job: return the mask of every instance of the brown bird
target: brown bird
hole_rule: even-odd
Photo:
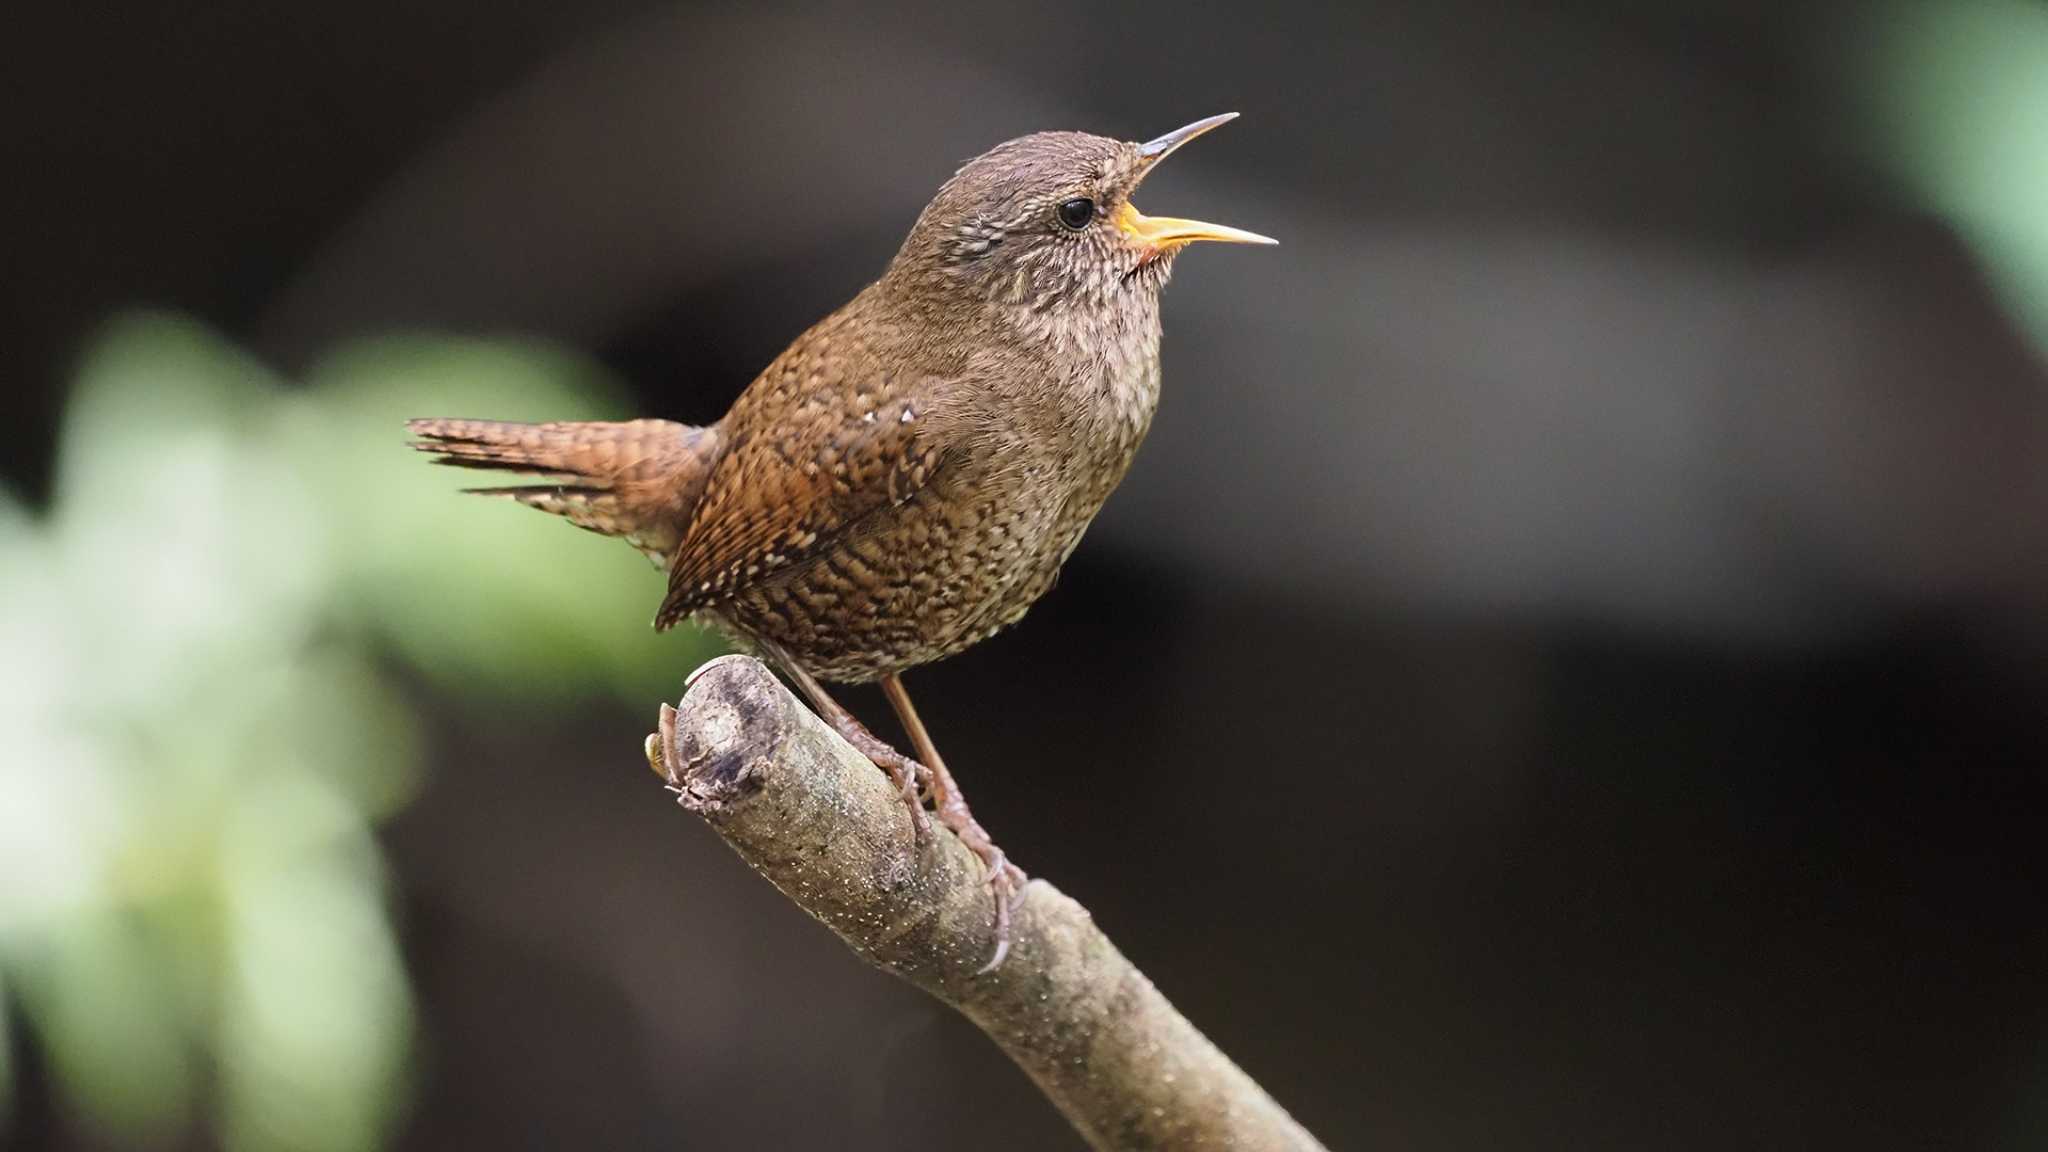
[[[408,425],[441,464],[541,475],[546,484],[482,489],[628,541],[668,571],[668,590],[654,623],[663,630],[690,616],[712,622],[779,665],[828,722],[900,785],[921,838],[930,830],[919,789],[928,788],[938,818],[985,861],[996,904],[995,968],[1007,951],[1010,909],[1023,880],[972,814],[911,704],[901,673],[961,651],[1020,619],[1046,590],[1129,465],[1152,420],[1160,391],[1160,296],[1179,250],[1195,241],[1271,244],[1271,239],[1224,226],[1140,214],[1130,196],[1157,164],[1188,141],[1236,116],[1211,116],[1141,145],[1077,132],[1036,133],[1000,145],[963,165],[925,208],[882,277],[797,339],[747,387],[720,422],[700,428],[659,420],[530,424],[426,418]],[[880,682],[918,756],[913,760],[870,734],[819,682]]]

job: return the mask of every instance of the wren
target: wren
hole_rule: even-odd
[[[700,428],[659,420],[527,424],[453,419],[412,420],[416,446],[452,466],[532,474],[545,483],[471,490],[516,501],[634,545],[668,572],[657,629],[691,617],[714,624],[782,669],[830,724],[901,787],[920,838],[931,828],[919,792],[928,788],[937,818],[985,862],[997,909],[992,970],[1008,952],[1010,912],[1024,879],[975,819],[912,706],[901,673],[958,652],[1017,622],[1049,587],[1145,439],[1160,395],[1160,297],[1179,251],[1195,241],[1272,244],[1268,238],[1220,225],[1140,214],[1130,196],[1157,164],[1188,141],[1236,116],[1211,116],[1141,145],[1078,132],[1043,132],[1008,141],[965,163],[926,206],[882,277],[795,340],[744,390],[721,421]],[[821,684],[879,681],[918,755],[913,760],[870,734]]]

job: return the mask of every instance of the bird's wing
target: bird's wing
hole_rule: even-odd
[[[737,588],[819,553],[876,512],[905,502],[937,474],[946,456],[945,438],[927,418],[937,382],[920,374],[884,370],[864,342],[820,329],[801,338],[748,389],[722,424],[733,441],[719,460],[671,565],[668,591],[655,622],[665,630],[695,610],[721,600]]]

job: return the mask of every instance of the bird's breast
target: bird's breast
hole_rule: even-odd
[[[1111,487],[1120,480],[1149,429],[1160,398],[1160,370],[1158,328],[1154,325],[1116,334],[1121,338],[1103,340],[1066,390],[1064,414],[1072,447],[1069,469],[1083,489],[1094,491],[1105,478]]]

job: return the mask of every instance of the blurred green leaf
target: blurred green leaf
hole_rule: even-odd
[[[52,521],[65,617],[90,667],[82,671],[102,708],[130,706],[192,676],[198,663],[245,669],[292,651],[316,624],[330,585],[326,527],[292,459],[276,442],[278,385],[258,365],[186,322],[139,316],[110,324],[86,363],[66,416]]]
[[[1852,51],[1883,156],[1901,180],[1934,209],[1950,219],[1985,260],[2003,299],[2048,351],[2048,175],[2048,7],[2023,0],[1960,0],[1938,4],[1894,0],[1858,17]]]
[[[85,359],[65,421],[51,515],[41,520],[0,496],[0,725],[12,743],[0,770],[1,967],[68,1101],[95,1125],[121,1141],[162,1142],[208,1109],[232,1146],[369,1152],[390,1132],[405,1102],[413,1007],[385,898],[384,864],[371,829],[416,792],[419,750],[412,708],[389,674],[393,654],[450,689],[569,707],[594,695],[665,696],[712,646],[702,635],[657,636],[647,624],[663,582],[635,552],[516,507],[462,498],[459,477],[404,449],[404,418],[436,412],[547,420],[616,415],[613,384],[590,362],[543,347],[418,337],[361,342],[328,357],[298,390],[199,325],[177,317],[132,314],[109,323]]]
[[[335,516],[321,506],[283,435],[290,397],[263,367],[188,321],[133,315],[110,323],[86,358],[65,420],[52,513],[41,522],[0,501],[0,566],[10,594],[0,601],[0,707],[13,746],[0,771],[0,863],[14,882],[0,887],[0,956],[63,1093],[81,1116],[123,1142],[158,1142],[188,1127],[216,1084],[225,1117],[250,1147],[374,1148],[395,1116],[411,1018],[367,821],[399,806],[412,791],[416,757],[409,714],[372,666],[367,648],[336,633]],[[316,1008],[346,1019],[319,1043],[274,1044],[279,1024]],[[311,879],[292,890],[316,902],[287,909],[247,897],[251,872]],[[354,957],[331,961],[262,942],[316,940],[343,930]],[[254,1065],[230,1058],[253,1047],[263,1056],[259,1077],[234,1072]],[[292,797],[249,817],[249,804]],[[279,1004],[278,988],[304,1003]]]
[[[411,1007],[398,951],[382,905],[382,867],[361,812],[318,774],[289,774],[240,794],[227,823],[222,865],[229,971],[221,1003],[220,1053],[230,1145],[249,1148],[288,1147],[346,1152],[376,1147],[402,1097],[403,1038],[409,1032]]]
[[[95,910],[68,920],[16,959],[17,983],[36,1032],[46,1046],[54,1072],[80,1110],[110,1134],[135,1143],[186,1127],[197,1074],[178,996],[158,964],[146,932],[132,917],[112,908]]]
[[[689,633],[659,637],[649,625],[665,585],[658,572],[634,551],[515,505],[463,496],[458,490],[475,477],[429,466],[424,456],[404,450],[404,420],[433,414],[505,419],[603,419],[619,417],[616,386],[592,363],[545,348],[413,337],[353,345],[324,361],[310,375],[317,388],[297,413],[295,441],[303,459],[316,461],[322,503],[337,511],[349,602],[385,640],[440,683],[469,692],[482,686],[523,697],[572,697],[614,693],[637,699],[672,691],[686,671],[716,650],[707,638]]]

